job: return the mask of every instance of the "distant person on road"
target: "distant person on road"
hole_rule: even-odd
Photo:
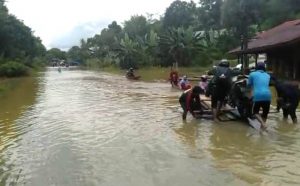
[[[169,77],[170,82],[172,86],[173,87],[177,87],[178,85],[178,77],[179,79],[178,72],[177,71],[172,68],[174,67],[171,67],[171,71]]]
[[[184,75],[179,83],[179,86],[181,90],[187,90],[191,88],[191,85],[190,85],[186,75]]]
[[[206,92],[208,87],[208,83],[207,76],[206,75],[202,75],[200,78],[199,86],[203,91],[204,95]]]
[[[202,110],[202,109],[200,101],[200,94],[202,90],[199,86],[196,86],[183,92],[179,99],[179,102],[183,110],[182,119],[185,120],[186,120],[187,113],[189,112],[194,116],[192,117],[196,117],[196,115],[195,111],[197,110],[201,112]]]
[[[135,77],[134,73],[134,69],[132,67],[130,68],[129,69],[126,74],[126,77],[129,78],[134,78]]]

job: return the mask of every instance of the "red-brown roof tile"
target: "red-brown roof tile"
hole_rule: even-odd
[[[252,40],[248,42],[248,48],[244,53],[248,53],[263,52],[267,50],[268,49],[280,46],[287,44],[292,43],[299,40],[300,42],[300,19],[297,20],[289,21],[282,24],[271,29],[257,34]],[[243,53],[239,47],[235,49],[228,52],[234,54]]]

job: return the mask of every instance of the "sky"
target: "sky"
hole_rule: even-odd
[[[32,29],[35,36],[40,37],[47,49],[54,48],[58,48],[65,50],[75,45],[78,45],[81,38],[86,38],[91,37],[98,33],[109,24],[114,21],[121,25],[125,20],[129,20],[132,15],[142,15],[153,14],[156,19],[161,15],[163,15],[166,9],[175,0],[6,0],[6,5],[8,8],[10,13],[14,15]]]

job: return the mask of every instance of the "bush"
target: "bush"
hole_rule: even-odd
[[[24,65],[23,64],[12,61],[11,61],[4,64],[0,65],[0,76],[3,77],[12,77],[25,76],[29,74],[29,68]]]

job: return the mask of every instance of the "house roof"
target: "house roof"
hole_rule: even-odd
[[[267,50],[278,47],[287,45],[292,44],[298,41],[300,41],[300,19],[296,19],[298,20],[289,21],[275,27],[266,31],[259,33],[253,38],[248,42],[248,49],[244,51],[241,51],[240,47],[230,51],[228,52],[232,54],[249,53],[261,53],[266,51]]]

